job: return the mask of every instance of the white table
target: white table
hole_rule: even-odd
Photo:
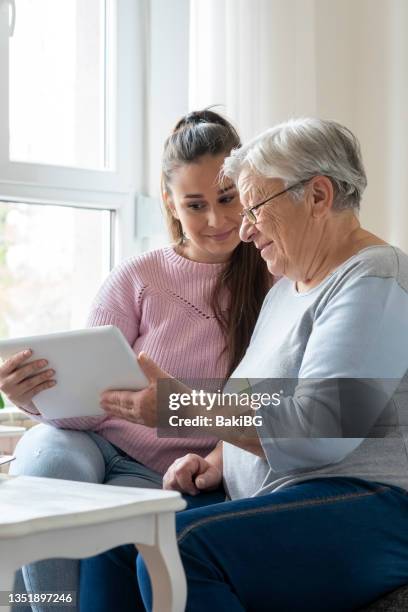
[[[0,425],[0,437],[21,437],[24,433],[26,430],[25,428],[20,426],[9,425],[3,426],[5,425]]]
[[[112,486],[25,476],[12,477],[0,473],[0,591],[12,591],[15,571],[23,565],[47,558],[82,558],[94,555],[121,544],[134,543],[143,557],[148,569],[152,583],[154,612],[184,612],[186,599],[186,581],[178,551],[175,530],[174,512],[185,508],[186,504],[178,492]],[[73,608],[60,608],[69,611]]]
[[[12,454],[14,450],[16,444],[19,438],[24,434],[26,430],[24,427],[14,426],[6,426],[0,425],[0,456],[3,454]],[[4,470],[0,467],[0,472]]]

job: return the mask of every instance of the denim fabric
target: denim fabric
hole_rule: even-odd
[[[346,477],[333,477],[307,481],[261,497],[243,499],[185,511],[177,515],[178,543],[188,582],[187,612],[269,612],[351,612],[408,582],[408,493],[400,488]],[[143,561],[139,556],[138,563],[139,586],[148,611],[152,609],[150,583]],[[132,610],[131,601],[123,610]]]
[[[162,476],[156,472],[147,467],[128,456],[123,450],[115,446],[99,435],[93,432],[87,432],[88,436],[93,440],[98,447],[104,459],[105,467],[105,471],[103,483],[118,486],[124,486],[148,488],[162,488]]]

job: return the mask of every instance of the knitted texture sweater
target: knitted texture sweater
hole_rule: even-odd
[[[223,379],[227,373],[228,355],[224,351],[225,339],[210,305],[211,298],[218,275],[222,271],[224,264],[210,264],[194,262],[181,256],[171,247],[165,247],[129,259],[115,268],[102,286],[95,299],[88,318],[88,326],[114,325],[120,329],[136,354],[143,350],[163,369],[174,377],[181,379]],[[208,438],[158,438],[156,429],[135,424],[119,418],[107,416],[51,420],[47,422],[57,427],[94,431],[146,466],[163,474],[175,459],[189,452],[205,455],[214,447],[215,440]],[[228,296],[226,292],[222,297],[222,308],[226,309],[228,305]],[[42,417],[32,415],[36,420],[45,421]]]

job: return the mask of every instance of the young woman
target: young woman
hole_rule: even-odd
[[[164,145],[162,191],[173,245],[128,259],[114,270],[102,287],[92,307],[88,322],[89,326],[113,324],[120,329],[135,352],[145,351],[165,370],[178,379],[225,379],[243,357],[270,281],[266,268],[253,245],[239,242],[240,208],[238,192],[231,181],[220,184],[219,173],[225,157],[240,144],[236,131],[224,118],[209,110],[192,113],[180,120]],[[163,475],[176,458],[190,451],[204,457],[216,443],[208,438],[178,439],[158,438],[155,430],[114,417],[90,417],[49,421],[29,431],[18,444],[12,473],[34,475],[128,486],[161,487]],[[55,384],[54,373],[42,359],[28,363],[29,356],[20,352],[0,367],[0,388],[12,401],[39,421],[43,420],[31,401],[37,393]],[[22,568],[26,583],[33,591],[77,590],[79,562],[73,560],[47,560]],[[190,504],[208,503],[219,498],[219,493],[189,499]]]

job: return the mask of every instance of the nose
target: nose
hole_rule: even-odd
[[[254,240],[254,237],[257,231],[256,225],[250,223],[246,216],[243,215],[239,234],[241,241],[246,242],[250,242]]]
[[[216,228],[222,228],[225,223],[225,214],[220,207],[214,207],[209,210],[207,216],[207,222],[209,227]]]

